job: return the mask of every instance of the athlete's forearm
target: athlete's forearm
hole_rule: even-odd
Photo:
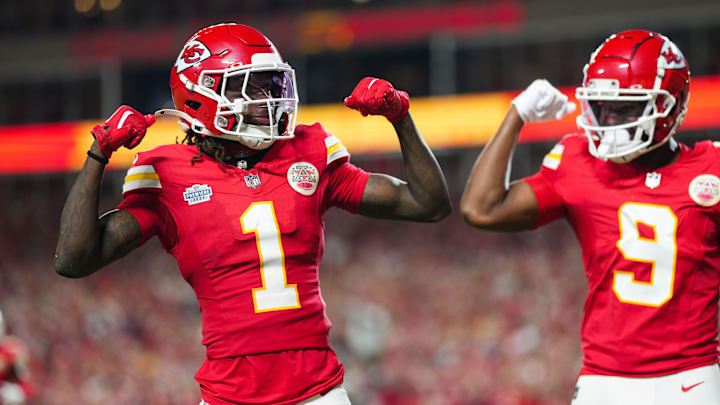
[[[104,169],[104,165],[94,159],[88,157],[83,167],[73,185],[66,200],[62,213],[58,241],[54,259],[54,265],[56,272],[67,277],[80,277],[85,276],[97,270],[101,248],[100,227],[98,218],[99,192]],[[96,155],[103,156],[95,140],[90,151]]]
[[[430,149],[419,134],[411,117],[408,113],[401,121],[393,124],[399,139],[402,152],[408,191],[410,196],[420,211],[423,219],[433,221],[439,220],[446,217],[452,209],[447,186],[439,164]]]
[[[506,198],[509,186],[510,160],[520,132],[523,122],[513,105],[506,115],[497,132],[484,148],[476,161],[472,170],[463,195],[461,201],[460,207],[462,215],[467,219],[487,215]]]

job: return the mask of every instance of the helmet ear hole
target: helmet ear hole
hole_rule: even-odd
[[[200,102],[191,100],[187,100],[184,104],[189,108],[195,111],[196,111],[200,108],[201,104]]]

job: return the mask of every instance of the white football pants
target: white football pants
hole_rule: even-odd
[[[575,389],[575,394],[570,405],[720,405],[720,367],[715,364],[660,377],[638,378],[592,375],[583,375],[579,377]]]
[[[299,405],[351,405],[347,391],[340,385],[339,385],[323,395],[318,394],[298,404]],[[199,405],[211,405],[202,399]]]

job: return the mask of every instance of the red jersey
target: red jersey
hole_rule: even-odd
[[[30,379],[26,364],[27,360],[27,348],[23,342],[17,338],[10,336],[0,337],[0,358],[6,366],[0,373],[0,391],[5,384],[16,384],[22,392],[23,399],[22,404],[34,394],[34,387]],[[3,398],[0,394],[0,405],[3,405]]]
[[[349,154],[340,141],[317,124],[311,126],[298,126],[293,140],[278,141],[256,165],[248,170],[220,163],[206,156],[191,163],[192,158],[198,154],[196,146],[167,145],[139,153],[125,180],[123,191],[124,201],[117,207],[133,214],[140,224],[143,232],[142,243],[154,235],[158,235],[165,249],[176,258],[182,275],[194,290],[202,313],[203,342],[209,361],[301,349],[323,349],[318,361],[334,362],[326,373],[311,376],[319,380],[333,378],[335,385],[342,381],[342,367],[333,354],[328,361],[328,334],[331,324],[325,313],[325,304],[320,294],[318,268],[323,252],[324,243],[322,215],[330,207],[337,206],[352,212],[358,208],[369,174],[349,163]],[[227,370],[241,370],[240,366],[224,366],[223,371],[206,364],[195,377],[202,385],[221,384],[250,384],[244,378],[257,380],[278,378],[278,370],[269,369],[267,376],[234,375]],[[280,402],[318,394],[299,387],[301,393],[285,397],[224,398],[234,403],[252,399],[261,402]],[[308,363],[309,371],[317,372],[318,365]]]
[[[589,155],[586,135],[575,134],[564,137],[545,157],[540,172],[524,180],[532,186],[538,201],[538,226],[564,216],[568,219],[582,247],[584,266],[589,285],[581,333],[584,358],[582,373],[639,377],[664,375],[714,363],[718,361],[718,292],[720,284],[719,214],[720,188],[720,150],[709,141],[698,143],[692,149],[681,144],[678,162],[652,171],[635,163],[621,164],[606,162]]]

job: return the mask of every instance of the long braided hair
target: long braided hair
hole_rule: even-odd
[[[227,156],[223,143],[217,138],[209,136],[204,137],[191,130],[186,133],[184,139],[179,143],[190,145],[195,145],[199,153],[191,159],[191,165],[193,165],[196,161],[201,159],[203,153],[213,158],[219,162],[225,164],[229,156]]]

